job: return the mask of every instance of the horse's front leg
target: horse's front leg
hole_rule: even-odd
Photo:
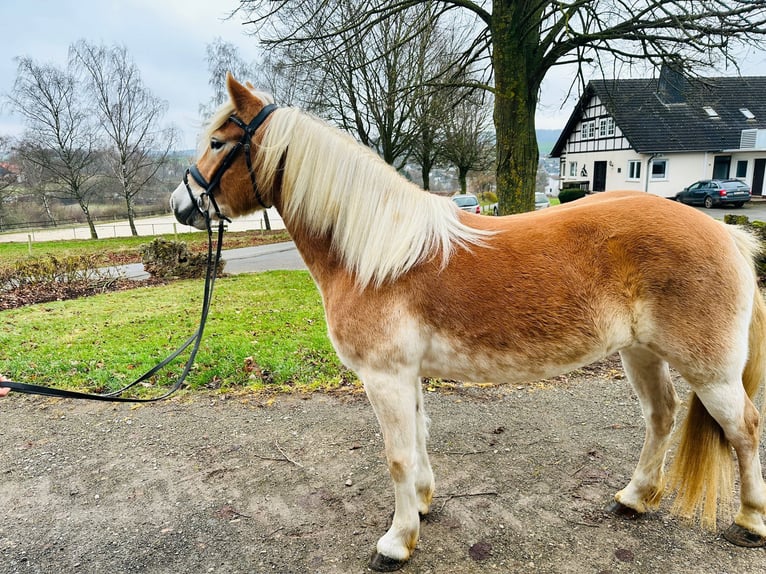
[[[419,422],[424,424],[424,417],[419,399],[419,379],[415,376],[406,376],[376,372],[372,373],[360,373],[368,397],[380,424],[383,435],[388,468],[394,483],[395,497],[395,509],[392,523],[388,531],[378,541],[376,551],[371,558],[370,567],[379,571],[392,571],[401,567],[409,558],[417,543],[419,535],[419,491],[432,490],[432,478],[429,464],[425,477],[419,477],[419,468],[423,454],[419,452],[419,441],[424,451],[425,442],[424,429],[418,431]],[[426,495],[430,502],[431,491]],[[430,489],[424,485],[428,483]]]

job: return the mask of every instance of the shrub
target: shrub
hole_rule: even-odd
[[[568,188],[560,191],[558,198],[560,203],[565,203],[569,202],[574,201],[583,197],[586,195],[586,191],[582,189],[578,188]]]
[[[744,215],[726,214],[724,217],[724,222],[728,224],[747,226],[748,228],[750,225],[749,218]]]
[[[96,254],[84,254],[59,257],[51,255],[43,257],[31,258],[17,261],[13,265],[0,268],[0,288],[7,290],[28,286],[33,286],[57,283],[75,283],[79,282],[96,283],[110,282],[115,279],[114,273],[108,269],[102,269],[98,267]]]
[[[496,203],[498,200],[496,193],[495,193],[491,191],[485,191],[487,192],[482,192],[479,196],[481,200],[482,201],[486,203]]]
[[[739,225],[751,231],[751,233],[761,241],[761,250],[755,255],[755,261],[756,273],[758,277],[759,283],[763,287],[766,283],[766,224],[759,221],[750,222],[748,217],[743,215],[738,215],[728,214],[724,216],[724,222],[728,224]]]
[[[183,278],[197,278],[204,277],[207,269],[207,253],[196,254],[191,252],[185,242],[168,241],[162,238],[156,238],[150,243],[141,245],[142,260],[145,271],[155,277],[168,278],[172,277]],[[219,260],[216,272],[219,276],[223,273],[224,262]]]

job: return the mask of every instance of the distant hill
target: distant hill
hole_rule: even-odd
[[[560,135],[562,130],[558,129],[538,129],[536,132],[537,141],[540,155],[543,156],[549,154],[553,146],[554,146]]]

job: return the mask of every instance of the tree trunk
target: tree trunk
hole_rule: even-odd
[[[535,115],[541,76],[539,57],[539,28],[529,29],[529,23],[539,22],[540,3],[515,0],[494,0],[493,5],[492,24],[493,64],[495,79],[495,96],[494,119],[497,140],[496,170],[498,205],[500,215],[534,210],[535,180],[539,156],[536,138]]]
[[[467,194],[467,177],[468,169],[467,167],[459,166],[458,169],[458,176],[460,187],[460,194]]]
[[[432,170],[433,164],[430,153],[424,152],[420,158],[421,170],[421,175],[423,183],[423,189],[430,192],[430,171]]]
[[[137,229],[135,225],[135,212],[132,197],[126,193],[127,214],[128,216],[129,224],[132,236],[137,237],[138,235]]]
[[[128,200],[128,222],[130,225],[130,234],[134,237],[138,237],[138,229],[136,229],[136,215],[133,209],[133,202]]]
[[[49,222],[55,227],[57,223],[51,209],[50,205],[50,201],[46,194],[42,192],[41,197],[43,204],[44,209]]]
[[[80,205],[82,210],[86,217],[87,222],[90,230],[90,235],[91,239],[98,239],[98,237],[96,229],[88,208],[88,206],[81,203]]]

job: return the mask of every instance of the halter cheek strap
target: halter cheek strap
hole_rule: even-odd
[[[229,120],[243,130],[243,134],[240,140],[227,154],[212,176],[210,183],[205,179],[195,164],[189,167],[184,176],[184,183],[192,202],[200,212],[204,214],[204,202],[206,197],[209,199],[219,219],[231,221],[221,213],[215,200],[213,192],[219,185],[223,175],[233,163],[240,150],[244,150],[245,159],[255,197],[260,206],[266,209],[272,206],[265,203],[259,191],[252,166],[251,147],[251,141],[256,131],[273,111],[277,108],[276,104],[268,104],[257,114],[249,124],[245,124],[241,119],[234,115],[230,116]],[[196,200],[188,182],[188,174],[201,187],[205,190]]]

